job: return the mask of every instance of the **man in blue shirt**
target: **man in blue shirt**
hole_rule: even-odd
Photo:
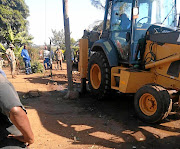
[[[125,13],[123,13],[121,14],[119,19],[121,20],[120,26],[122,30],[125,30],[130,29],[131,23],[131,22]]]
[[[31,74],[32,73],[30,61],[31,59],[27,50],[27,46],[25,45],[24,44],[24,49],[22,49],[21,55],[23,58],[23,60],[25,64],[26,74]]]

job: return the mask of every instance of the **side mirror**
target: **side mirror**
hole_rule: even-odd
[[[139,14],[139,7],[133,7],[133,19],[137,19]]]

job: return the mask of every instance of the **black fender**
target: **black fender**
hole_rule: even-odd
[[[117,49],[112,42],[113,41],[102,39],[97,41],[93,44],[93,45],[91,49],[91,51],[103,51],[105,54],[109,63],[110,67],[117,66],[118,66],[118,60],[119,58]]]

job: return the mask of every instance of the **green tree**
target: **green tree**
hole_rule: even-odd
[[[76,42],[74,38],[72,38],[70,39],[71,43],[71,47],[72,45],[73,47]]]
[[[22,46],[22,44],[27,44],[32,43],[32,41],[33,37],[29,35],[27,35],[27,33],[25,31],[17,33],[16,35],[11,28],[12,27],[8,25],[7,28],[5,36],[4,34],[4,39],[8,42],[6,43],[11,43],[15,45],[16,49],[14,50],[17,50],[17,53],[20,53],[22,49],[23,48],[18,48]],[[5,52],[6,48],[1,44],[0,45],[0,49],[4,50]]]
[[[65,41],[64,30],[62,29],[61,31],[53,30],[52,28],[52,31],[53,37],[51,37],[52,43],[53,45],[58,46],[62,49],[64,50],[65,48]]]
[[[14,34],[15,35],[21,32],[26,32],[26,35],[28,35],[27,27],[28,23],[27,18],[29,15],[29,11],[28,7],[25,2],[24,0],[1,0],[0,3],[0,42],[4,43],[8,43],[10,41],[6,38],[8,35],[8,27],[10,26]]]
[[[18,60],[21,67],[24,63],[23,64],[23,60],[21,56],[21,52],[23,48],[22,44],[26,43],[27,44],[32,42],[32,37],[28,35],[27,37],[25,30],[24,32],[19,32],[19,33],[15,35],[11,28],[11,26],[7,26],[7,30],[4,38],[5,38],[8,43],[11,43],[15,45],[14,52],[17,59],[17,62]],[[0,42],[0,51],[1,49],[4,54],[6,50],[6,47],[2,44]]]
[[[103,22],[105,21],[99,20],[95,21],[92,25],[89,26],[89,30],[98,31],[96,32],[101,32],[103,28]],[[98,9],[100,9],[104,11],[105,10],[105,6],[106,0],[90,0],[92,5]],[[109,2],[109,7],[108,14],[110,17],[111,13],[112,1]],[[108,19],[107,22],[107,27],[106,28],[108,29],[110,25],[110,21]]]
[[[97,8],[99,9],[103,9],[104,11],[105,6],[102,4],[105,4],[105,0],[90,0],[92,5]]]
[[[64,30],[63,29],[60,31],[54,30],[52,29],[53,38],[52,36],[51,38],[53,45],[58,46],[62,49],[65,50],[65,41]],[[71,47],[73,47],[76,42],[72,37],[71,40]]]
[[[76,54],[79,49],[79,45],[78,44],[76,44],[80,42],[76,41],[72,38],[71,39],[71,49],[73,49],[74,55],[76,58]]]

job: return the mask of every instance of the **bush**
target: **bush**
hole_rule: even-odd
[[[35,47],[28,46],[28,52],[31,58],[31,64],[33,64],[35,69],[39,68],[38,69],[40,68],[40,71],[38,72],[41,72],[41,68],[40,67],[42,66],[39,66],[38,62],[37,62],[39,58],[39,52],[38,48],[33,48]],[[17,48],[19,47],[16,47],[14,52],[16,56],[17,66],[18,67],[20,68],[18,69],[24,69],[25,67],[25,65],[22,57],[21,56],[21,52],[23,48],[24,47]]]
[[[19,69],[25,68],[25,65],[22,57],[20,56],[18,57],[16,57],[17,67],[19,67]]]
[[[44,71],[44,66],[39,62],[37,61],[33,63],[31,67],[33,73],[43,73]]]
[[[30,49],[28,51],[31,58],[31,62],[34,63],[38,62],[36,61],[39,60],[39,49],[37,48],[31,47],[27,48]]]

